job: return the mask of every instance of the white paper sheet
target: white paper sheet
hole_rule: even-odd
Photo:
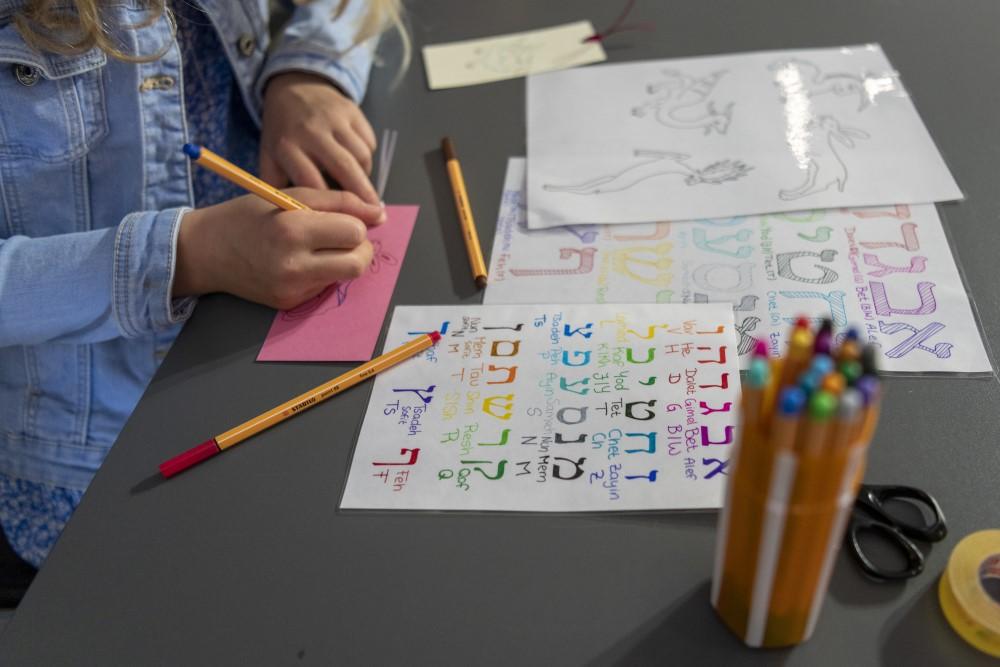
[[[893,206],[871,209],[821,210],[746,217],[710,219],[693,222],[603,226],[571,226],[540,231],[526,229],[523,189],[525,160],[513,157],[509,162],[484,302],[488,304],[539,302],[553,303],[676,302],[724,301],[733,303],[745,362],[755,336],[769,341],[773,353],[784,352],[789,325],[798,315],[832,316],[840,327],[855,325],[862,329],[862,338],[881,347],[883,370],[901,372],[991,372],[991,365],[935,206]]]
[[[509,34],[494,37],[427,46],[422,49],[429,89],[438,89],[472,85],[520,77],[533,73],[563,69],[607,60],[601,43],[584,43],[585,39],[595,34],[595,30],[588,20],[543,29]]]
[[[848,48],[780,51],[617,64],[533,76],[528,79],[528,226],[533,229],[576,223],[618,223],[697,219],[793,210],[953,200],[962,196],[898,77],[878,44]]]
[[[731,308],[724,304],[652,305],[459,306],[396,307],[384,348],[397,346],[422,331],[441,330],[444,336],[434,348],[377,376],[355,451],[342,508],[546,511],[593,511],[719,508],[725,471],[734,436],[739,379]]]

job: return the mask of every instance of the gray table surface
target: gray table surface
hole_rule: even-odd
[[[150,477],[161,460],[342,371],[346,364],[259,364],[254,359],[274,312],[225,296],[212,296],[202,302],[146,393],[0,642],[0,664],[544,664],[689,662],[695,664],[988,664],[987,658],[958,639],[937,608],[936,582],[952,547],[964,534],[998,525],[1000,390],[993,379],[892,379],[867,475],[868,481],[914,484],[936,494],[951,523],[947,541],[931,548],[926,574],[903,585],[872,585],[841,555],[815,638],[794,650],[747,650],[716,621],[707,601],[716,522],[714,513],[572,516],[340,513],[337,506],[371,385],[361,386],[165,484]],[[1000,253],[1000,122],[1000,4],[993,0],[901,2],[897,0],[643,1],[633,16],[656,20],[656,33],[622,36],[607,44],[610,61],[881,42],[968,198],[941,207],[991,345],[1000,347],[996,256]],[[394,304],[476,303],[438,146],[441,136],[451,135],[458,147],[484,247],[490,247],[507,156],[525,152],[523,80],[429,93],[418,55],[400,86],[390,90],[391,70],[375,71],[366,108],[375,127],[397,127],[400,137],[388,193],[389,201],[421,204],[421,212],[395,294]],[[529,29],[585,18],[604,25],[620,10],[621,2],[419,0],[409,5],[416,45]]]

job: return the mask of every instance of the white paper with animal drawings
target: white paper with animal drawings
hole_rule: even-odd
[[[862,338],[881,349],[881,365],[886,371],[988,373],[992,368],[940,220],[933,205],[900,205],[876,208],[819,210],[674,223],[664,222],[627,225],[575,225],[543,230],[527,230],[524,203],[524,158],[510,158],[483,303],[733,302],[741,356],[745,366],[755,337],[768,341],[773,355],[784,351],[789,324],[799,315],[832,317],[839,329],[853,324],[861,330]]]
[[[528,79],[528,226],[533,229],[576,223],[620,223],[694,219],[808,209],[959,200],[962,195],[891,64],[877,44],[850,48],[767,52],[617,64],[533,76]]]
[[[450,43],[424,46],[423,55],[429,89],[438,89],[464,86],[522,77],[528,74],[562,69],[607,60],[604,50],[599,42],[584,42],[596,32],[588,20],[549,28]]]
[[[413,338],[416,332],[440,330],[443,336],[436,346],[376,377],[340,507],[379,509],[551,511],[597,511],[719,508],[734,431],[739,380],[732,312],[727,304],[635,304],[631,305],[548,305],[396,307],[386,340],[386,350]]]

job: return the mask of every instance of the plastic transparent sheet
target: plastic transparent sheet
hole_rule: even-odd
[[[895,206],[845,210],[835,209],[673,223],[666,222],[631,225],[573,225],[545,230],[528,230],[525,223],[524,160],[511,157],[501,205],[484,303],[555,302],[696,302],[729,301],[734,305],[742,359],[748,359],[754,337],[768,341],[772,355],[782,354],[789,325],[798,315],[834,317],[839,330],[857,325],[863,340],[882,347],[881,369],[888,375],[994,377],[994,364],[961,269],[946,230],[933,205]]]
[[[825,208],[877,206],[887,202],[920,203],[958,199],[962,195],[890,62],[877,43],[837,48],[768,51],[610,64],[531,76],[527,86],[528,227],[538,229],[574,223],[622,224],[655,220],[685,220]]]

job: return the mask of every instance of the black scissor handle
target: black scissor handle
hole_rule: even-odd
[[[847,533],[847,543],[864,572],[876,580],[900,580],[915,577],[922,572],[924,565],[924,557],[921,551],[899,530],[892,525],[878,521],[865,519],[856,516],[850,522]],[[907,563],[905,568],[901,570],[886,570],[875,564],[864,552],[859,539],[859,534],[864,531],[878,532],[906,558]]]
[[[914,487],[895,485],[861,485],[855,505],[863,509],[873,517],[898,529],[903,535],[926,542],[936,542],[942,540],[947,534],[947,527],[943,512],[935,499],[923,490]],[[909,523],[888,514],[884,508],[884,502],[895,499],[909,501],[926,506],[933,514],[931,525]]]

